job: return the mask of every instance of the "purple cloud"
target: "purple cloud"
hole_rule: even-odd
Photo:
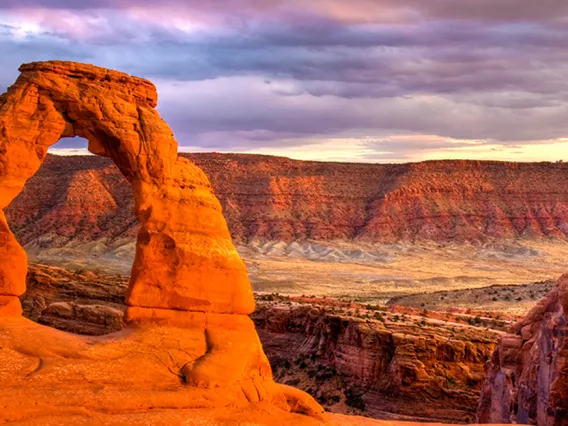
[[[158,3],[148,0],[4,0],[0,6],[0,83],[6,85],[16,77],[19,63],[53,58],[83,61],[118,69],[155,80],[160,91],[160,109],[176,133],[182,145],[246,150],[284,145],[306,145],[322,138],[369,137],[384,141],[372,149],[385,148],[384,137],[393,134],[427,134],[452,139],[483,139],[497,145],[568,137],[568,49],[568,3],[555,0],[461,0],[458,5],[455,0],[317,0],[311,1],[225,0],[210,2],[191,0],[168,0]],[[388,148],[404,159],[418,151],[421,140]],[[439,147],[430,141],[431,150]]]

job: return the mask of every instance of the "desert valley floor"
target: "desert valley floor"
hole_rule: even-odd
[[[450,308],[476,309],[482,307],[489,311],[525,314],[551,289],[551,282],[559,278],[566,270],[565,260],[568,256],[568,242],[549,240],[521,240],[490,243],[485,245],[429,243],[415,244],[385,244],[313,241],[288,243],[282,242],[267,242],[236,246],[246,264],[255,292],[260,294],[277,293],[284,295],[330,297],[353,301],[386,304],[391,302],[436,310]],[[126,241],[115,241],[109,245],[105,240],[83,243],[72,242],[63,247],[43,248],[40,241],[26,246],[31,261],[78,270],[104,271],[128,276],[134,256],[134,243],[131,239]],[[523,285],[532,285],[527,291]]]

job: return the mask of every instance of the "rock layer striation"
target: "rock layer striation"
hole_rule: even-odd
[[[395,314],[376,311],[357,317],[334,313],[320,307],[278,303],[260,303],[253,317],[264,347],[279,381],[296,385],[308,390],[325,406],[335,411],[363,413],[373,418],[464,423],[473,421],[483,376],[483,366],[492,353],[499,333],[495,331],[422,317]]]
[[[568,178],[568,163],[521,163],[462,161],[431,161],[423,163],[389,165],[310,162],[258,155],[201,153],[183,155],[206,172],[222,205],[233,239],[241,244],[251,241],[345,240],[380,242],[460,241],[481,242],[506,239],[547,237],[565,239],[568,233],[568,188],[560,184]],[[134,202],[127,183],[110,161],[99,157],[48,157],[41,170],[28,183],[25,190],[6,211],[11,225],[23,243],[59,247],[71,242],[105,239],[132,239],[138,231],[138,224],[130,214]]]

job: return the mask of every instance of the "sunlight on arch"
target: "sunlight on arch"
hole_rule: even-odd
[[[69,138],[61,138],[57,143],[53,145],[49,148],[48,153],[58,155],[93,155],[88,150],[88,140],[80,137],[71,137]]]

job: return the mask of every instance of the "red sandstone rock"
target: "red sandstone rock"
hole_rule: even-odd
[[[204,173],[185,159],[177,157],[177,145],[171,130],[154,109],[157,103],[156,90],[150,82],[120,73],[82,64],[50,62],[22,65],[19,79],[1,99],[0,114],[2,133],[0,140],[0,208],[5,208],[21,191],[25,183],[39,168],[49,148],[61,138],[78,135],[87,138],[91,152],[111,158],[132,186],[137,216],[141,223],[129,295],[129,304],[133,306],[226,313],[249,314],[255,309],[252,294],[244,266],[233,246],[220,206]],[[20,296],[24,291],[26,257],[7,227],[4,217],[0,216],[1,265],[0,296]]]
[[[482,391],[478,409],[478,418],[480,422],[510,422],[543,426],[568,426],[568,335],[567,331],[568,309],[568,274],[560,279],[558,286],[523,319],[512,328],[511,334],[503,337],[486,369],[486,376]]]
[[[335,411],[339,401],[345,399],[348,406],[363,408],[366,415],[377,418],[403,418],[424,421],[447,421],[461,423],[473,420],[483,376],[483,366],[492,353],[499,333],[478,328],[434,321],[419,325],[423,318],[409,316],[395,322],[388,318],[385,322],[361,319],[329,313],[317,307],[280,304],[260,303],[253,317],[265,349],[271,361],[278,381],[291,381],[304,389],[311,388],[322,404]]]
[[[484,241],[493,239],[550,237],[565,239],[568,232],[568,189],[559,183],[568,179],[568,163],[519,163],[464,161],[437,161],[400,165],[349,164],[297,161],[284,158],[255,155],[209,154],[183,154],[206,172],[220,200],[233,238],[241,242],[252,240],[357,240],[386,242],[399,241]],[[102,158],[48,156],[42,168],[27,184],[26,189],[7,210],[11,226],[23,243],[38,242],[51,246],[60,246],[73,241],[92,241],[103,237],[111,239],[135,236],[138,229],[130,213],[134,205],[130,188],[109,160]]]
[[[4,213],[0,214],[0,378],[2,384],[0,421],[27,419],[52,413],[64,414],[79,407],[85,410],[120,412],[154,408],[181,408],[214,400],[234,406],[264,402],[280,408],[320,416],[323,410],[310,396],[273,383],[271,370],[251,320],[246,315],[254,311],[254,298],[245,268],[234,247],[219,203],[205,174],[190,161],[177,155],[177,144],[170,129],[156,111],[157,95],[155,87],[148,81],[114,71],[77,63],[55,61],[22,65],[20,78],[0,98],[0,212],[22,191],[27,180],[37,172],[47,153],[47,149],[63,137],[81,136],[89,140],[89,151],[112,159],[133,189],[135,214],[141,222],[127,300],[126,320],[131,326],[112,338],[81,338],[35,324],[23,318],[17,297],[24,293],[27,265],[25,252],[10,231]],[[64,319],[79,315],[88,316],[96,322],[102,315],[79,305],[50,306],[53,314]],[[102,202],[114,206],[109,198]]]
[[[483,366],[497,339],[497,333],[470,326],[443,322],[449,318],[443,314],[407,308],[381,313],[387,323],[333,314],[328,308],[343,306],[334,301],[305,298],[303,307],[261,301],[253,317],[257,324],[262,342],[280,383],[289,383],[309,392],[330,410],[341,413],[358,412],[381,419],[430,420],[464,422],[473,419],[483,375]],[[120,299],[129,284],[124,277],[81,271],[75,272],[51,266],[31,265],[28,277],[28,290],[22,302],[27,317],[59,329],[76,333],[98,335],[110,333],[120,328],[117,313],[125,309]],[[170,310],[152,320],[165,327],[176,325],[190,330],[207,321],[205,314]],[[238,368],[234,362],[230,367],[220,368],[217,373],[222,378]],[[243,340],[243,354],[256,346]],[[294,406],[293,390],[289,389],[288,404]],[[193,363],[184,368],[190,378]],[[225,331],[236,328],[231,320]],[[254,392],[247,390],[248,398],[254,399]],[[362,404],[366,410],[361,411],[355,407]],[[393,322],[394,315],[401,317],[399,321]],[[254,360],[255,354],[250,354],[249,359]]]

